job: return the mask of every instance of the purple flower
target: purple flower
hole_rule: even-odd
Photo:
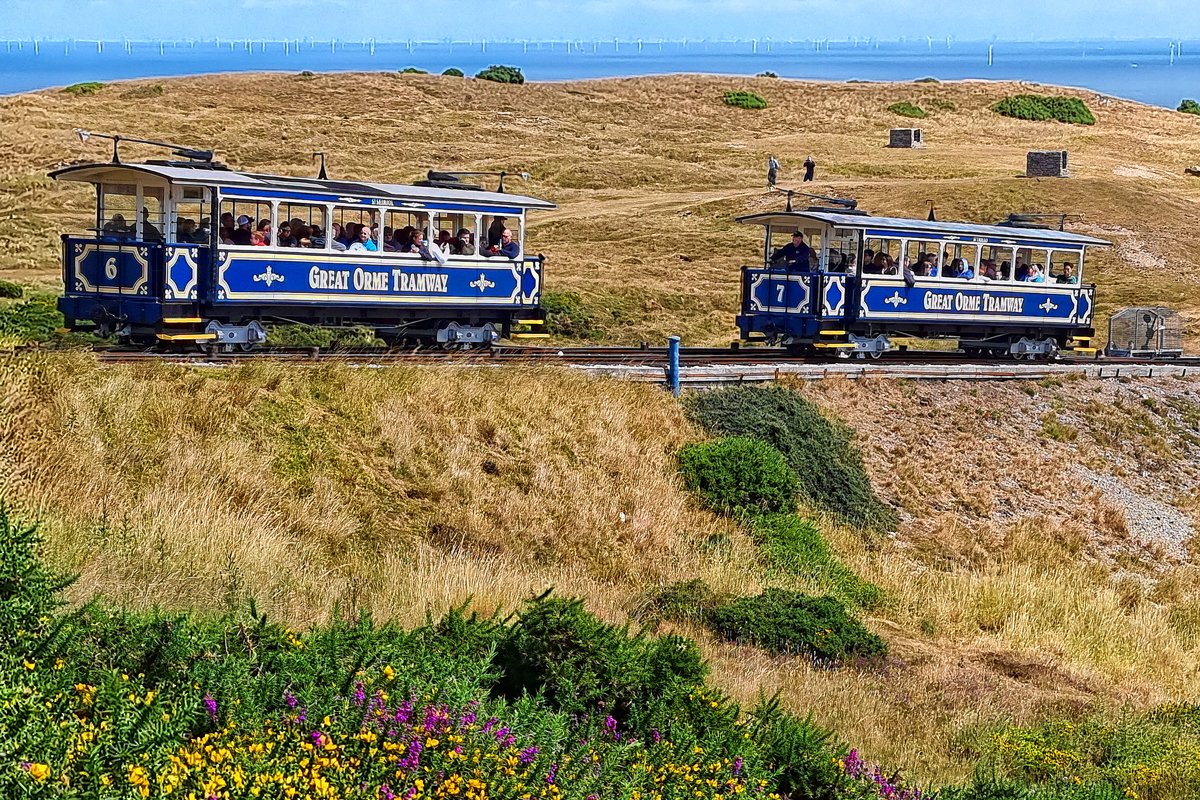
[[[399,761],[397,765],[400,769],[409,770],[415,770],[418,765],[421,752],[422,752],[422,746],[418,738],[413,738],[408,744],[404,758]]]
[[[217,712],[217,703],[211,695],[210,693],[205,693],[203,700],[206,710],[211,722],[216,722],[218,717]]]
[[[361,707],[365,701],[365,688],[363,682],[355,682],[355,689],[352,700],[355,706]]]
[[[661,733],[656,729],[651,730],[651,737],[652,741],[656,744],[660,743],[661,739]]]
[[[325,736],[320,730],[316,730],[311,733],[311,737],[315,746],[319,747],[323,747],[325,743]]]
[[[527,765],[534,761],[539,751],[538,747],[534,746],[523,750],[519,757],[520,764]]]
[[[285,692],[284,699],[285,702],[289,708],[295,708],[297,704],[297,699],[294,695],[289,692]]]
[[[555,783],[558,764],[556,763],[551,766],[549,771],[545,779],[547,785],[554,785]]]
[[[473,712],[466,712],[461,717],[458,724],[462,727],[466,727],[475,723],[476,719],[476,714]]]
[[[734,764],[733,775],[739,775],[743,765],[743,760],[740,756],[735,759]]]
[[[380,787],[380,797],[384,800],[394,800],[395,796],[388,784],[382,784]]]

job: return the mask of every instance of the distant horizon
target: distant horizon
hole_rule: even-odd
[[[508,37],[426,38],[332,37],[276,37],[250,36],[154,37],[146,36],[72,37],[10,36],[0,35],[0,41],[11,43],[40,42],[64,44],[74,42],[130,42],[141,43],[258,42],[277,43],[294,42],[404,44],[477,44],[485,41],[506,44],[552,44],[582,42],[611,42],[652,44],[693,42],[722,44],[761,42],[793,43],[797,42],[820,43],[829,42],[848,43],[891,42],[904,43],[930,40],[934,43],[944,43],[948,37],[951,43],[979,44],[1021,43],[1071,43],[1112,42],[1117,43],[1160,42],[1167,44],[1200,43],[1200,37],[1135,36],[1019,37],[997,37],[965,38],[950,36],[905,35],[896,37],[860,36],[791,37],[767,36],[741,36],[724,38],[667,36],[642,36],[620,37],[609,36],[524,38]]]

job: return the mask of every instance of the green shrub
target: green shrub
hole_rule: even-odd
[[[752,513],[790,511],[794,509],[798,480],[781,453],[769,444],[758,439],[742,436],[730,436],[715,442],[693,444],[682,449],[679,454],[680,470],[688,490],[697,494],[706,505],[714,511],[726,513]]]
[[[443,71],[442,75],[452,77],[464,77],[463,71],[457,68],[452,67]]]
[[[850,605],[868,608],[876,606],[884,600],[884,593],[878,586],[861,578],[834,557],[815,524],[792,514],[774,514],[755,517],[751,523],[751,532],[768,564],[781,571],[802,576],[815,583],[841,601]]]
[[[887,110],[895,114],[912,118],[926,118],[928,115],[924,110],[914,105],[908,101],[902,101],[888,105]]]
[[[999,101],[991,106],[991,110],[1008,117],[1030,120],[1057,120],[1062,122],[1089,125],[1095,124],[1095,116],[1079,98],[1072,98],[1030,95],[1016,95]]]
[[[29,341],[45,341],[53,337],[55,330],[64,325],[64,320],[57,308],[56,298],[50,295],[39,295],[19,304],[0,310],[0,337]]]
[[[766,78],[778,78],[778,76],[775,72],[771,71],[763,71],[765,72],[758,73],[755,77]]]
[[[23,297],[24,290],[22,286],[18,284],[2,280],[0,280],[0,298],[15,299]]]
[[[85,82],[71,85],[64,88],[61,92],[79,96],[88,96],[93,95],[105,88],[106,84],[99,82]]]
[[[57,596],[60,591],[73,583],[75,578],[57,574],[44,566],[37,556],[37,549],[43,540],[36,525],[24,523],[14,519],[7,505],[0,501],[0,651],[15,648],[18,632],[47,629],[53,611],[65,603]]]
[[[606,333],[599,327],[595,314],[587,307],[579,294],[574,292],[547,292],[542,295],[541,306],[546,322],[545,330],[552,335],[570,338],[596,340],[605,339]]]
[[[767,588],[759,596],[739,598],[728,604],[714,609],[706,615],[706,624],[718,636],[729,641],[750,644],[771,652],[783,654],[809,654],[815,661],[833,665],[855,657],[868,658],[886,655],[887,644],[850,615],[843,604],[830,596],[814,597],[798,592],[776,588]]]
[[[429,74],[428,71],[413,67],[409,66],[401,70],[401,74]]]
[[[313,80],[316,76],[314,72],[309,70],[305,70],[298,74],[298,77],[303,80]]]
[[[702,620],[709,611],[721,604],[724,600],[700,578],[669,584],[662,589],[650,592],[640,601],[634,613],[635,618],[647,620]]]
[[[1200,115],[1200,103],[1192,99],[1184,99],[1176,110],[1180,112]]]
[[[581,600],[550,597],[548,593],[526,604],[496,652],[496,664],[501,673],[495,691],[512,701],[528,694],[538,694],[554,709],[570,713],[585,713],[600,706],[621,723],[629,723],[635,712],[644,712],[646,704],[659,704],[702,683],[708,670],[694,643],[679,636],[650,641],[641,636],[630,636],[627,628],[606,624],[585,610]]]
[[[726,91],[723,96],[724,103],[730,106],[747,109],[759,109],[766,108],[768,104],[764,98],[754,92],[746,91]]]
[[[782,710],[778,694],[768,699],[760,692],[757,705],[751,715],[750,736],[763,751],[769,763],[777,765],[776,790],[781,796],[798,800],[840,800],[851,797],[894,796],[913,796],[908,794],[885,795],[874,792],[864,795],[853,791],[853,782],[842,768],[841,761],[847,754],[847,746],[835,740],[833,733],[820,727],[813,722],[811,714],[804,718],[791,716]]]
[[[927,105],[936,110],[941,111],[953,111],[957,110],[957,106],[953,102],[934,98],[930,98],[922,101]]]
[[[916,83],[931,83],[936,84],[941,82],[934,77],[929,76],[913,81]]]
[[[898,524],[898,514],[875,495],[863,466],[861,456],[853,443],[853,432],[846,425],[826,419],[816,407],[794,391],[783,387],[737,387],[729,389],[689,395],[685,402],[689,414],[700,425],[721,435],[757,437],[779,450],[798,476],[800,491],[815,503],[850,523],[872,530],[891,530]]]
[[[487,69],[483,70],[476,74],[475,78],[490,81],[511,84],[522,84],[526,81],[520,69],[515,67],[499,65],[491,65]]]

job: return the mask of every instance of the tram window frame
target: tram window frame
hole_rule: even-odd
[[[430,237],[432,241],[433,231],[449,230],[451,237],[449,244],[451,252],[447,252],[447,256],[452,256],[456,258],[473,258],[482,257],[479,244],[480,215],[475,212],[467,211],[452,212],[448,211],[438,211],[431,216],[430,225]],[[475,253],[470,255],[460,255],[452,252],[454,245],[457,241],[459,231],[465,228],[470,232],[475,249]],[[442,228],[446,220],[452,220],[449,228]]]
[[[135,183],[101,183],[99,191],[97,220],[98,224],[97,237],[130,240],[136,238],[138,210],[138,196],[139,186]],[[109,228],[116,213],[121,214],[124,227],[120,230]],[[128,198],[127,202],[114,203],[108,198]]]
[[[138,195],[138,214],[136,226],[137,240],[152,243],[161,243],[165,242],[167,203],[168,190],[166,186],[141,185]],[[158,233],[157,238],[151,239],[147,238],[145,225],[148,221]],[[151,211],[149,201],[153,201],[157,207],[156,211]]]
[[[260,219],[267,218],[274,219],[275,205],[272,201],[254,198],[238,198],[222,197],[219,207],[217,223],[219,243],[225,247],[248,248],[254,248],[263,246],[251,243],[243,244],[237,244],[224,238],[220,226],[221,219],[227,213],[231,213],[235,224],[230,234],[238,228],[237,219],[242,216],[248,216],[251,220],[251,232],[255,230]],[[277,231],[272,234],[277,237]]]
[[[1012,277],[1015,258],[1015,248],[1010,245],[1000,245],[989,244],[980,246],[980,260],[991,260],[994,264],[997,277],[990,282],[1010,283],[1015,282]],[[1009,262],[1009,274],[1007,278],[1004,277],[1003,263]],[[984,251],[988,251],[988,257],[984,257]]]
[[[891,278],[902,277],[903,239],[899,237],[866,237],[863,242],[864,257],[863,262],[859,267],[860,275],[875,276],[882,278]],[[869,249],[873,254],[872,259],[882,251],[895,262],[895,272],[867,272],[868,263],[864,252]]]
[[[1043,247],[1018,247],[1016,253],[1024,258],[1024,264],[1028,265],[1037,264],[1041,264],[1043,271],[1043,280],[1038,283],[1049,283],[1045,278],[1049,276],[1045,265],[1052,252],[1051,248]],[[1013,278],[1015,282],[1022,283],[1027,283],[1032,282],[1025,279],[1017,279],[1016,274],[1016,259],[1014,259],[1013,270]],[[1036,254],[1041,253],[1040,257]]]
[[[821,264],[826,271],[842,274],[856,274],[858,266],[858,252],[862,237],[860,229],[843,229],[833,228],[827,237],[823,249]],[[838,268],[834,269],[832,265],[834,252],[838,254],[839,258]],[[853,270],[847,270],[847,262],[852,256],[854,260]]]
[[[916,278],[937,278],[941,276],[940,264],[935,259],[934,263],[935,275],[918,275],[915,270],[915,265],[921,256],[930,253],[938,257],[941,247],[941,241],[929,239],[910,239],[905,241],[905,248],[904,255],[909,261],[908,265]]]
[[[394,240],[396,230],[411,226],[422,231],[422,235],[428,240],[430,215],[427,211],[417,209],[387,208],[383,216],[383,227],[393,229],[392,240]],[[390,256],[408,256],[419,259],[419,253],[388,248],[386,239],[382,251]],[[397,225],[402,221],[406,223],[403,225]]]
[[[321,204],[280,201],[276,206],[269,246],[277,248],[280,228],[285,222],[290,226],[293,219],[299,219],[308,226],[312,228],[313,212],[317,212],[322,223],[317,226],[325,233],[325,245],[320,245],[313,244],[308,247],[301,246],[302,249],[315,250],[324,252],[329,250],[331,246],[331,238],[329,234],[328,218],[330,213],[327,205]],[[256,229],[261,220],[255,222]],[[297,212],[307,212],[304,216]],[[297,231],[292,229],[293,237]],[[282,249],[295,249],[290,247]]]
[[[504,227],[511,231],[513,241],[518,243],[519,251],[518,259],[523,259],[525,252],[523,237],[524,233],[523,214],[519,212],[515,214],[506,213],[502,214],[492,214],[482,213],[479,229],[484,235],[476,237],[476,246],[477,254],[484,258],[482,251],[492,245],[488,238],[488,232],[491,226],[498,218],[505,221]]]
[[[340,224],[344,230],[348,221],[360,225],[364,224],[362,220],[367,219],[371,220],[372,240],[376,245],[377,250],[352,250],[354,240],[348,243],[345,251],[338,250],[337,253],[373,253],[378,254],[383,252],[382,236],[383,232],[381,222],[385,217],[384,209],[375,206],[359,205],[334,205],[330,221],[330,231],[333,224]],[[351,219],[351,214],[357,218]]]
[[[1083,251],[1073,250],[1050,250],[1048,257],[1053,264],[1066,265],[1070,264],[1074,267],[1069,274],[1075,279],[1061,284],[1057,280],[1053,281],[1058,285],[1073,286],[1079,286],[1082,282]],[[1046,278],[1050,278],[1052,274],[1048,272]]]
[[[188,187],[176,187],[173,198],[169,216],[167,233],[170,242],[195,246],[206,246],[210,243],[206,232],[211,230],[210,190],[206,187],[186,186]],[[195,222],[194,239],[186,242],[180,241],[179,224],[184,218]]]

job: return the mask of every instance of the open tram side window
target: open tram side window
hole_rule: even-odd
[[[520,215],[504,215],[482,215],[482,232],[478,238],[482,245],[477,251],[482,252],[500,245],[503,231],[507,229],[511,234],[513,240],[524,253]]]
[[[472,256],[479,254],[478,217],[475,213],[457,212],[439,212],[434,215],[431,233],[449,254],[461,256]]]
[[[912,270],[914,277],[935,277],[939,275],[937,255],[940,247],[936,241],[909,240],[905,246],[905,257],[908,267]]]
[[[271,202],[264,200],[223,200],[220,206],[219,233],[221,242],[228,245],[245,246],[255,246],[254,235],[259,219],[271,219],[272,213]]]
[[[834,229],[826,242],[825,256],[823,262],[827,271],[841,273],[854,273],[857,269],[857,259],[860,231],[853,229]]]
[[[131,239],[136,235],[137,208],[137,186],[133,184],[101,184],[99,215],[100,236],[104,238]]]
[[[257,226],[267,245],[308,247],[325,250],[329,247],[326,218],[327,208],[319,205],[291,203],[280,203],[278,211],[278,226],[272,234],[269,225],[270,221],[269,217],[265,220],[268,224],[267,230],[261,230],[262,219]]]
[[[413,235],[417,230],[421,231],[423,237],[428,235],[428,222],[429,216],[426,212],[414,211],[393,211],[387,211],[384,217],[384,240],[383,249],[390,252],[415,253],[413,249]]]
[[[173,209],[167,234],[170,240],[176,243],[205,245],[209,243],[209,233],[211,229],[211,222],[209,217],[208,190],[202,187],[183,187],[176,190]]]
[[[955,242],[945,244],[942,254],[942,267],[939,274],[943,277],[953,279],[968,280],[976,277],[979,264],[979,246],[972,244],[962,244]]]
[[[984,245],[980,249],[980,268],[984,270],[984,276],[990,280],[1007,281],[1012,280],[1013,249],[1009,246]]]
[[[1060,284],[1077,284],[1081,282],[1081,275],[1083,255],[1078,251],[1052,251],[1049,258],[1049,271],[1046,277],[1047,282],[1054,282]]]
[[[1047,265],[1050,252],[1044,249],[1024,248],[1018,248],[1016,252],[1016,259],[1014,263],[1014,280],[1026,282],[1045,282],[1051,279],[1047,279]]]
[[[902,256],[902,243],[900,239],[869,237],[864,241],[864,254],[862,268],[863,274],[891,275],[899,275]]]
[[[359,206],[350,207],[334,206],[331,228],[335,236],[345,245],[348,251],[379,251],[383,249],[383,240],[381,228],[379,223],[381,214],[379,210],[371,207]]]
[[[136,236],[141,241],[161,243],[164,239],[163,232],[166,227],[165,210],[164,205],[165,189],[161,187],[142,186],[142,204],[138,221]]]

